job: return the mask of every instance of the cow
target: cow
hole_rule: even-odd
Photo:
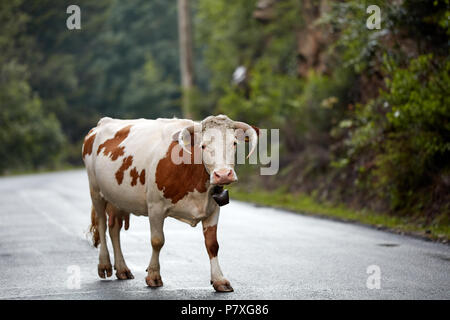
[[[124,260],[120,244],[120,231],[123,225],[128,229],[130,214],[141,216],[148,216],[150,224],[152,253],[147,270],[146,282],[149,287],[159,287],[163,285],[160,273],[159,255],[164,243],[163,223],[166,217],[172,217],[194,226],[202,222],[205,245],[210,260],[211,284],[217,292],[230,292],[234,289],[222,273],[218,259],[217,227],[220,208],[214,197],[214,189],[237,181],[237,176],[234,168],[236,145],[244,141],[249,141],[249,156],[254,151],[258,141],[259,129],[242,122],[234,121],[224,115],[206,117],[203,121],[194,121],[187,119],[167,119],[159,118],[155,120],[143,119],[123,120],[104,117],[98,123],[85,137],[82,149],[82,155],[87,172],[92,203],[90,230],[93,236],[93,243],[97,247],[100,243],[98,273],[101,278],[112,276],[112,269],[106,239],[106,232],[108,228],[114,252],[114,266],[117,278],[122,280],[135,278]],[[208,130],[215,130],[222,139],[206,135]],[[186,161],[175,161],[173,155],[177,155]]]

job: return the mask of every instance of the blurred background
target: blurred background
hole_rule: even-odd
[[[0,173],[11,174],[82,166],[81,147],[84,136],[102,116],[125,118],[188,117],[199,120],[209,115],[223,113],[234,119],[264,128],[280,128],[280,170],[277,175],[262,177],[254,166],[241,168],[239,188],[232,191],[235,197],[294,210],[337,217],[420,234],[447,241],[450,235],[450,117],[449,0],[345,1],[317,0],[184,0],[187,10],[179,17],[178,1],[156,0],[110,1],[0,0]],[[81,8],[81,30],[68,30],[66,9],[73,3]],[[381,29],[367,29],[367,6],[376,4],[381,10]],[[188,64],[186,80],[181,84],[179,37],[181,33],[188,36],[187,48],[180,59]],[[192,21],[178,30],[180,18]]]

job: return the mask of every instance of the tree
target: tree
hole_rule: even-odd
[[[180,58],[182,91],[183,97],[182,108],[184,117],[188,118],[192,118],[191,96],[194,84],[193,58],[192,43],[192,35],[189,0],[178,0],[178,21]]]
[[[32,44],[32,40],[24,34],[25,25],[30,17],[19,8],[23,1],[15,1],[1,2],[0,11],[0,20],[2,24],[0,31],[0,146],[0,173],[13,169],[28,169],[54,165],[61,157],[65,140],[58,121],[54,115],[43,111],[41,99],[32,89],[29,83],[29,77],[30,73],[28,67],[25,63],[25,57]]]

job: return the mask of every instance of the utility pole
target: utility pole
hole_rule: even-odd
[[[193,64],[192,41],[191,22],[189,0],[178,0],[178,22],[179,40],[180,60],[182,95],[182,113],[185,118],[192,118],[191,100],[192,90],[194,85],[193,80]]]

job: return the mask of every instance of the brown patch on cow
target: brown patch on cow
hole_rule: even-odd
[[[117,181],[119,185],[122,183],[124,176],[124,172],[131,166],[133,161],[133,157],[131,156],[129,156],[125,158],[124,157],[121,167],[116,171],[115,176]]]
[[[139,179],[142,185],[146,184],[145,183],[145,170],[144,168],[141,172],[140,177],[139,175]]]
[[[205,243],[209,258],[212,259],[212,258],[217,256],[219,248],[219,245],[217,241],[217,234],[216,236],[217,230],[217,225],[213,225],[215,226],[210,226],[205,229],[204,232]]]
[[[123,155],[125,147],[124,146],[120,147],[119,148],[119,144],[125,140],[128,136],[130,129],[133,125],[129,125],[117,131],[113,138],[107,140],[98,147],[97,154],[98,155],[104,147],[103,155],[108,156],[108,154],[113,161],[114,161],[119,157]]]
[[[95,140],[96,134],[89,136],[89,134],[85,137],[83,145],[82,157],[84,158],[87,155],[91,155],[92,153],[93,145]],[[91,133],[92,129],[91,131],[88,133]]]
[[[175,142],[172,142],[169,147],[165,157],[159,161],[156,169],[155,178],[158,189],[162,191],[165,197],[170,199],[175,204],[189,193],[195,190],[202,193],[207,191],[206,184],[209,179],[209,176],[203,164],[194,164],[194,147],[191,147],[191,164],[182,163],[177,165],[173,163],[171,157],[172,149],[179,143]],[[184,151],[180,147],[180,158]]]
[[[132,179],[131,184],[131,186],[135,186],[137,183],[138,177],[139,179],[139,174],[137,170],[136,171],[136,167],[135,167],[130,171],[130,175]]]
[[[138,178],[140,182],[143,186],[145,183],[145,169],[142,170],[140,174],[139,173],[136,168],[135,166],[130,172],[130,175],[132,179],[131,184],[131,186],[135,186],[137,184]]]

